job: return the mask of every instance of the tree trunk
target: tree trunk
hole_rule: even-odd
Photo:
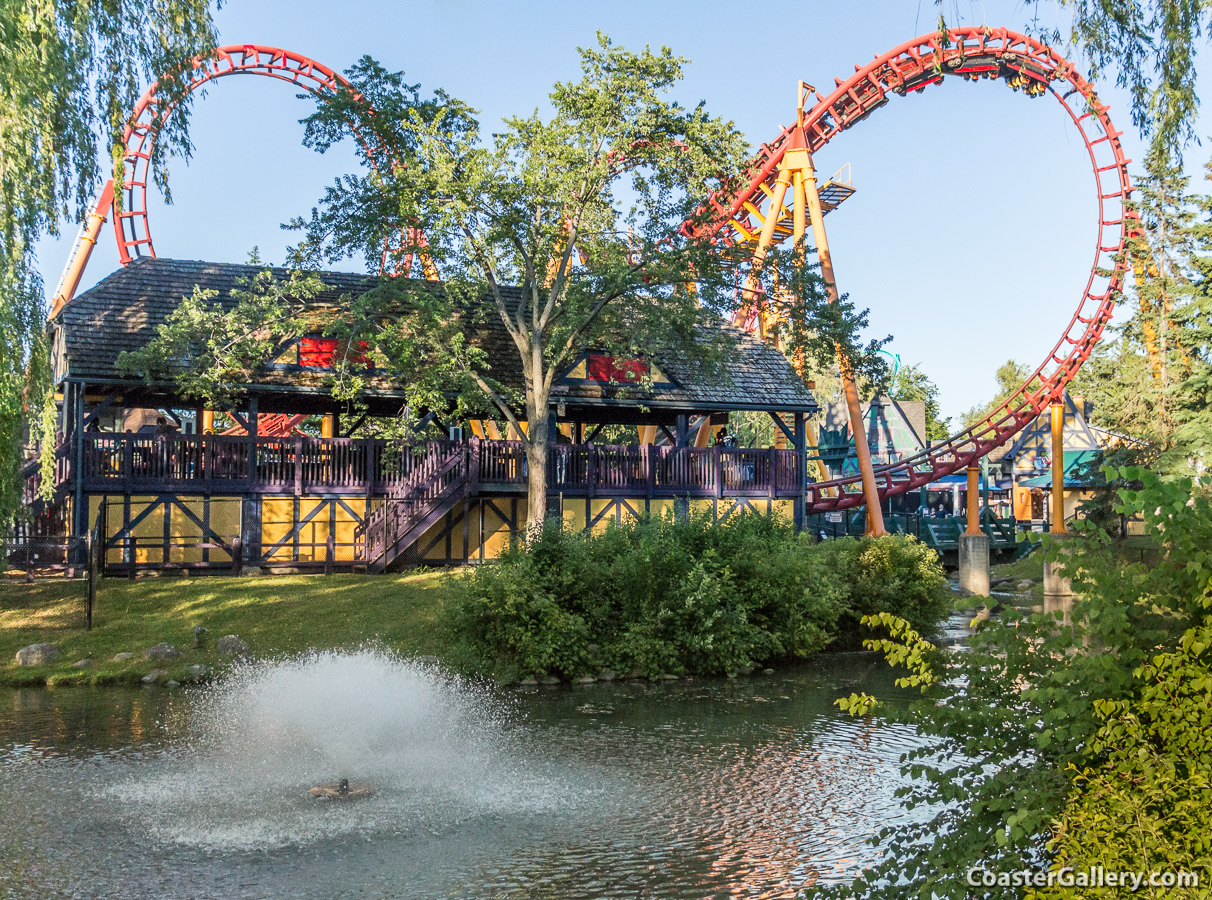
[[[528,468],[528,510],[526,534],[528,543],[541,532],[547,513],[548,422],[546,410],[542,409],[532,416],[528,425],[526,448]]]

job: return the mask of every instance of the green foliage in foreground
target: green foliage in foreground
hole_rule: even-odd
[[[456,573],[428,573],[391,576],[334,575],[328,576],[221,577],[102,580],[92,630],[84,630],[84,585],[79,581],[56,580],[34,584],[6,583],[0,586],[0,684],[128,683],[159,667],[180,679],[189,665],[222,663],[212,648],[222,634],[236,633],[249,643],[252,655],[262,657],[301,652],[309,649],[354,648],[371,640],[405,655],[436,655],[455,668],[465,669],[465,657],[443,623],[443,609],[451,600]],[[62,654],[60,661],[48,666],[18,667],[12,661],[19,647],[42,641],[56,643]],[[166,664],[144,659],[141,652],[160,642],[170,643],[185,653],[180,661]],[[193,630],[198,624],[209,629],[209,646],[195,650]],[[85,657],[94,661],[92,670],[76,670],[72,664]],[[113,662],[112,657],[121,651],[137,654],[131,661]]]
[[[851,886],[828,892],[833,897],[1007,897],[1007,887],[970,887],[965,874],[974,867],[996,874],[1103,866],[1114,871],[1197,872],[1200,889],[1144,885],[1133,897],[1212,897],[1212,584],[1212,500],[1189,479],[1162,480],[1151,472],[1135,469],[1108,473],[1141,488],[1119,491],[1119,510],[1126,515],[1141,514],[1162,549],[1155,561],[1126,562],[1115,541],[1097,529],[1045,546],[1050,559],[1063,560],[1078,594],[1068,623],[1060,615],[1007,610],[983,624],[964,651],[944,653],[925,643],[907,625],[886,616],[867,622],[888,629],[892,638],[867,642],[910,671],[925,696],[904,714],[857,694],[838,703],[859,715],[878,711],[913,722],[928,741],[902,759],[902,773],[914,780],[900,791],[910,806],[929,805],[934,818],[881,832],[878,838],[889,850],[885,861]],[[1032,898],[1121,896],[1124,889],[1055,886],[1030,889]]]
[[[644,518],[594,534],[569,532],[552,523],[528,546],[516,545],[497,563],[477,570],[466,579],[464,596],[456,608],[454,626],[499,678],[542,673],[573,677],[610,669],[653,676],[669,673],[725,674],[770,661],[808,656],[853,634],[862,615],[890,611],[924,628],[934,624],[947,608],[944,574],[933,553],[911,537],[845,539],[816,544],[777,519],[747,514],[716,526],[704,515],[681,522],[666,518]]]

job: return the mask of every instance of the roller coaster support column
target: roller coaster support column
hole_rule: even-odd
[[[1052,488],[1050,501],[1052,509],[1050,533],[1056,541],[1045,560],[1043,568],[1043,596],[1045,613],[1054,615],[1059,613],[1062,623],[1069,624],[1074,595],[1071,579],[1065,576],[1064,568],[1067,563],[1069,545],[1074,538],[1065,528],[1064,493],[1064,465],[1063,434],[1065,402],[1063,394],[1052,402],[1051,412],[1052,466]]]
[[[979,486],[980,468],[974,464],[967,466],[967,529],[959,538],[959,582],[961,588],[972,594],[988,596],[990,587],[989,562],[989,537],[980,529]]]
[[[816,89],[801,82],[799,88],[799,128],[795,132],[781,162],[783,173],[798,170],[803,177],[796,182],[802,185],[803,197],[796,197],[796,205],[805,200],[807,216],[811,223],[822,276],[826,283],[829,302],[836,303],[839,297],[823,220],[823,214],[812,157],[803,129],[803,106],[805,99]],[[839,361],[860,474],[867,513],[867,533],[877,536],[887,535],[882,512],[858,396],[849,359],[842,355],[839,347]],[[777,203],[780,199],[777,190],[768,222],[777,216]]]
[[[1064,503],[1064,463],[1063,440],[1064,414],[1064,400],[1063,396],[1052,402],[1051,411],[1052,488],[1051,493],[1051,526],[1050,530],[1052,534],[1066,534]]]
[[[781,170],[772,189],[770,209],[760,233],[757,245],[753,253],[750,273],[746,281],[745,294],[746,301],[751,304],[757,303],[761,292],[760,273],[763,263],[772,243],[776,225],[780,217],[785,195],[793,174],[789,168]],[[764,340],[767,334],[767,320],[770,314],[768,303],[762,305],[757,312],[757,319],[760,337]]]

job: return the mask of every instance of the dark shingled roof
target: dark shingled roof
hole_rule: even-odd
[[[57,371],[60,376],[91,382],[138,382],[137,378],[123,375],[116,365],[121,351],[138,349],[155,337],[156,329],[196,286],[216,291],[221,302],[234,307],[231,291],[265,268],[258,266],[156,258],[142,258],[111,274],[65,306],[52,323],[56,328]],[[654,349],[653,360],[675,384],[645,392],[632,388],[619,396],[619,386],[579,383],[558,385],[553,391],[553,402],[563,399],[580,406],[619,402],[700,410],[758,409],[816,412],[816,401],[781,353],[750,335],[721,321],[717,327],[735,341],[735,355],[726,378],[701,379],[673,353]],[[487,352],[495,378],[521,387],[520,360],[503,326],[493,314],[475,339]],[[319,277],[331,288],[314,299],[316,305],[335,304],[342,295],[361,293],[374,285],[372,276],[324,271]],[[322,373],[267,371],[257,379],[256,385],[320,385]],[[374,387],[384,394],[392,393],[390,380],[382,377]],[[275,274],[285,279],[289,271],[275,268]]]

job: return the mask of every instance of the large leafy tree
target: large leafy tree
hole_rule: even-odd
[[[581,51],[581,79],[554,86],[549,113],[507,119],[499,131],[485,138],[473,109],[441,93],[426,101],[398,75],[365,58],[348,76],[376,111],[366,122],[403,163],[392,171],[345,177],[331,187],[304,227],[301,255],[310,262],[337,259],[357,250],[374,260],[385,237],[405,233],[404,251],[432,263],[442,280],[440,290],[420,280],[390,279],[351,305],[347,337],[371,343],[395,370],[431,393],[438,384],[479,401],[523,438],[529,465],[529,522],[536,525],[545,517],[549,404],[555,379],[586,350],[595,347],[625,357],[646,357],[657,346],[676,352],[683,362],[720,373],[729,348],[716,329],[703,329],[704,317],[728,312],[737,304],[738,261],[715,244],[708,227],[713,211],[702,204],[711,188],[729,189],[728,176],[741,171],[750,151],[733,124],[669,99],[686,63],[668,50],[629,52],[599,35],[598,45]],[[308,140],[322,150],[366,116],[365,105],[354,96],[323,105],[308,120]],[[471,336],[489,325],[504,332],[521,384],[499,376]],[[821,318],[820,327],[796,340],[809,350],[836,343],[839,329],[848,348],[855,318],[848,306]],[[798,322],[825,305],[818,279],[803,265],[783,282],[800,284],[791,318]]]
[[[907,401],[924,401],[927,433],[922,437],[927,440],[944,440],[950,436],[949,420],[941,418],[938,387],[919,365],[909,364],[899,368],[892,377],[888,393],[892,399]]]
[[[1017,392],[1032,372],[1024,365],[1013,360],[1009,360],[998,368],[995,374],[997,389],[994,397],[986,403],[975,406],[961,414],[961,420],[964,428],[968,428],[980,421]]]
[[[10,521],[20,497],[19,473],[26,422],[46,422],[53,438],[53,401],[48,397],[43,288],[35,266],[34,244],[44,234],[56,234],[63,216],[78,221],[102,173],[102,158],[119,159],[125,116],[148,81],[179,68],[193,56],[216,45],[209,0],[128,0],[124,3],[4,0],[0,5],[0,213],[0,461],[0,524]],[[189,153],[184,115],[169,121],[159,143],[162,153]],[[153,166],[158,183],[165,187],[166,171],[160,156]],[[170,78],[163,89],[170,94],[175,88]]]

